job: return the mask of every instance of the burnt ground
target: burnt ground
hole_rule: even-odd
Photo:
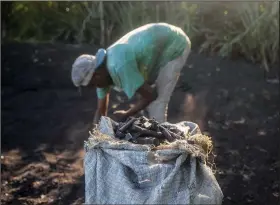
[[[83,142],[87,139],[96,104],[95,89],[84,89],[81,97],[70,81],[70,71],[72,62],[79,54],[89,52],[94,53],[95,47],[54,44],[6,44],[1,46],[2,123],[1,138],[1,204],[80,204],[84,203],[83,148]],[[279,148],[279,98],[278,93],[279,83],[266,80],[275,78],[276,73],[265,74],[264,70],[259,66],[248,63],[242,60],[233,61],[199,54],[194,51],[189,58],[170,103],[169,112],[169,121],[176,122],[183,120],[191,120],[198,123],[203,131],[211,136],[214,142],[215,164],[215,174],[225,196],[223,204],[265,204],[270,205],[279,203],[279,181],[278,174],[280,163],[278,152]],[[121,107],[128,107],[129,103],[119,105],[125,99],[124,95],[113,93],[110,103],[110,114]]]

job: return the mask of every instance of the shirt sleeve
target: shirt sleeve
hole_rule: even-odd
[[[130,59],[132,60],[127,61],[121,68],[117,69],[117,75],[119,79],[121,86],[123,90],[129,99],[131,99],[135,94],[138,89],[143,85],[145,80],[144,79],[138,68],[137,63],[134,59]]]
[[[105,87],[107,88],[97,88],[96,90],[98,99],[104,99],[107,94],[109,93],[110,87]]]

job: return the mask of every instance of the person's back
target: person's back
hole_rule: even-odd
[[[186,47],[190,47],[190,42],[183,31],[179,28],[169,24],[163,23],[152,23],[140,27],[128,33],[108,48],[107,51],[108,60],[107,65],[109,69],[121,69],[126,67],[125,64],[129,64],[133,61],[137,61],[137,66],[139,70],[145,79],[151,83],[155,80],[158,74],[160,68],[166,64],[167,62],[171,61],[181,55]]]

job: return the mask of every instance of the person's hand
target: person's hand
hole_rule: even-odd
[[[121,122],[126,120],[127,116],[128,118],[127,111],[123,110],[119,110],[117,111],[116,111],[113,113],[116,118],[116,120]]]

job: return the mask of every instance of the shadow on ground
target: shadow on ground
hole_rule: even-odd
[[[2,46],[2,88],[1,92],[2,102],[1,189],[1,204],[80,204],[84,202],[83,153],[83,142],[87,139],[96,105],[96,91],[84,88],[81,96],[71,83],[70,74],[71,64],[77,55],[88,52],[93,53],[97,49],[89,46],[57,45],[7,44]],[[183,120],[190,120],[199,124],[202,130],[213,138],[216,168],[216,176],[225,196],[224,204],[276,204],[279,200],[279,180],[276,175],[280,165],[278,157],[279,143],[279,111],[278,84],[267,83],[267,77],[260,67],[241,61],[233,61],[201,55],[193,52],[190,56],[169,106],[169,122],[177,122]],[[121,104],[126,99],[123,94],[113,93],[110,103],[110,116],[115,109],[128,107],[130,103]]]

